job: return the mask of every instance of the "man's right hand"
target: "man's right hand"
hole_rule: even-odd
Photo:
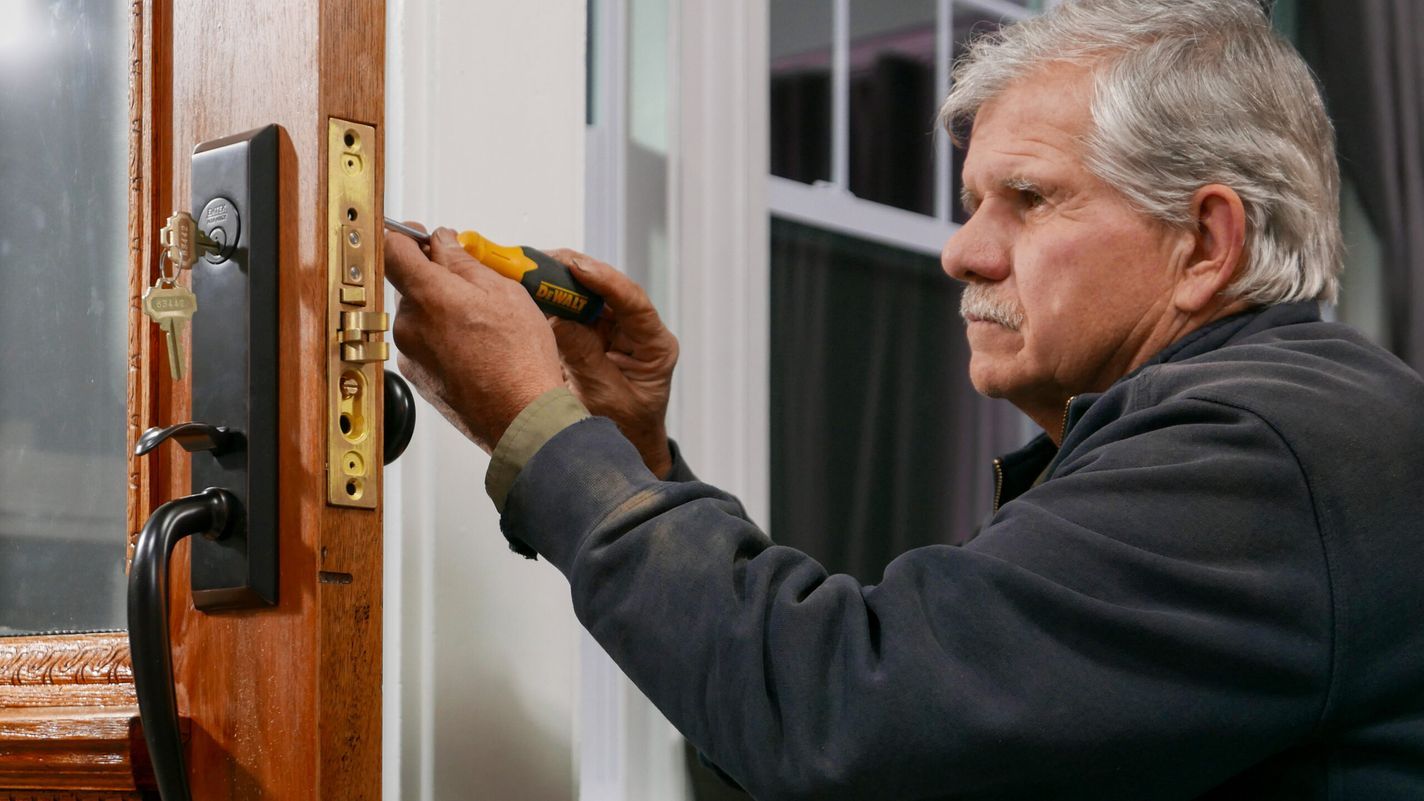
[[[663,323],[642,287],[609,265],[573,250],[559,249],[545,252],[570,268],[576,280],[605,298],[605,314],[592,326],[554,318],[551,322],[568,386],[593,415],[609,417],[638,449],[647,467],[661,479],[671,472],[672,462],[665,422],[673,371],[678,355],[678,341]]]

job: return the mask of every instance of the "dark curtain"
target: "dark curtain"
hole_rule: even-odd
[[[807,183],[830,179],[831,145],[831,83],[829,71],[811,70],[772,75],[770,83],[770,172],[775,175]]]
[[[1424,3],[1419,0],[1302,0],[1300,18],[1301,49],[1320,79],[1337,132],[1342,169],[1350,175],[1380,240],[1385,254],[1386,312],[1392,350],[1418,370],[1424,370]]]
[[[934,129],[935,121],[934,76],[932,67],[919,60],[892,53],[879,55],[870,67],[851,75],[849,89],[849,188],[856,197],[928,215],[934,215]]]
[[[967,379],[968,350],[958,310],[960,287],[941,272],[936,259],[774,218],[772,223],[771,462],[771,532],[776,542],[808,552],[831,571],[849,573],[865,583],[878,583],[885,566],[905,550],[929,544],[962,542],[990,509],[992,497],[991,459],[1019,439],[1018,415],[1006,404],[977,396]]]

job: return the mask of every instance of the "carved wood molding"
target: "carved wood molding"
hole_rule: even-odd
[[[126,563],[131,559],[139,531],[149,511],[151,495],[148,491],[152,471],[145,460],[132,454],[137,441],[152,419],[151,408],[153,398],[151,373],[148,369],[151,333],[141,310],[141,299],[150,272],[148,268],[153,196],[151,184],[146,178],[152,170],[148,144],[151,133],[150,93],[145,91],[148,75],[144,68],[146,47],[144,0],[132,0],[130,7],[130,47],[128,101],[129,140],[128,145],[128,227],[129,246],[127,428],[127,540]]]
[[[11,789],[0,788],[0,801],[145,801],[145,795],[138,792],[129,793],[108,791],[90,792],[79,791],[73,792],[57,792],[49,790]],[[156,794],[148,797],[157,798]]]
[[[9,722],[44,718],[51,710],[108,709],[137,705],[126,635],[122,633],[80,635],[58,635],[0,638],[0,711]]]
[[[0,685],[22,686],[27,685],[75,685],[132,683],[132,667],[126,634],[121,633],[0,638]]]

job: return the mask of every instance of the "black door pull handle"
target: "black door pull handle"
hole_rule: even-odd
[[[141,435],[135,447],[134,455],[141,456],[151,451],[165,441],[171,438],[175,440],[188,452],[213,451],[217,456],[235,449],[240,443],[240,435],[224,426],[215,426],[200,422],[186,422],[164,427],[150,428]]]
[[[190,453],[188,483],[195,493],[159,505],[144,524],[135,546],[128,579],[127,624],[134,685],[143,729],[161,801],[190,801],[191,797],[177,707],[169,627],[169,563],[177,543],[190,535],[187,576],[193,610],[203,614],[276,606],[278,601],[279,531],[279,366],[297,355],[280,353],[279,280],[281,276],[279,190],[288,185],[279,166],[280,127],[269,126],[200,143],[192,150],[188,205],[200,218],[171,229],[166,247],[179,247],[177,262],[185,258],[179,245],[192,237],[188,224],[227,247],[182,267],[193,267],[191,290],[203,312],[192,320],[191,421],[145,430],[134,445],[135,457],[153,452],[170,439]],[[227,681],[232,677],[205,674],[203,680]]]
[[[225,488],[209,488],[198,493],[167,502],[154,511],[139,534],[131,564],[128,591],[128,627],[133,676],[144,734],[162,801],[191,801],[178,718],[168,627],[167,570],[169,558],[178,540],[197,533],[213,539],[222,539],[237,525],[242,514],[238,498]]]
[[[412,438],[416,417],[415,397],[403,377],[387,369],[384,373],[384,416],[383,463],[389,465],[403,453]]]

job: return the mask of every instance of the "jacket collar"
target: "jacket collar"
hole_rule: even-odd
[[[1113,385],[1129,380],[1151,366],[1180,361],[1211,352],[1234,342],[1275,327],[1320,321],[1319,305],[1312,300],[1255,308],[1217,320],[1189,333],[1166,347]],[[1058,450],[1046,433],[1036,437],[1023,447],[994,460],[995,481],[994,512],[1032,487],[1040,475],[1052,465]],[[1086,393],[1070,398],[1065,408],[1061,441],[1103,393]]]
[[[1318,302],[1305,301],[1255,308],[1211,322],[1172,343],[1120,381],[1127,380],[1148,367],[1159,364],[1180,361],[1214,351],[1233,342],[1276,327],[1321,321]]]

